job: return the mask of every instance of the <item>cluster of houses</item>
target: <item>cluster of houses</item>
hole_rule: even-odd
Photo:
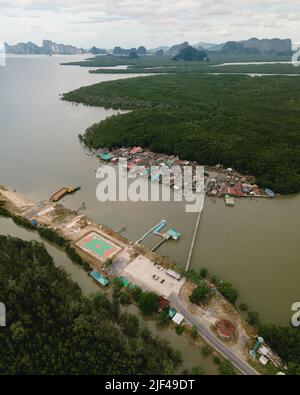
[[[127,169],[131,174],[136,173],[141,176],[148,177],[152,181],[165,183],[175,190],[185,189],[200,192],[204,189],[207,195],[219,197],[224,196],[227,205],[234,205],[234,201],[229,198],[240,197],[275,197],[275,193],[269,189],[264,190],[258,187],[253,176],[244,176],[237,172],[231,168],[224,169],[222,165],[218,164],[214,168],[206,169],[204,175],[204,186],[200,187],[201,183],[197,182],[202,175],[196,174],[196,169],[197,163],[179,159],[178,156],[158,154],[138,146],[139,147],[124,147],[111,150],[104,148],[98,149],[94,154],[102,161],[117,164],[120,158],[127,158]],[[191,166],[192,172],[191,177],[188,181],[182,177],[184,166]],[[155,165],[159,169],[152,170]],[[172,167],[172,172],[169,171]]]
[[[136,146],[138,147],[124,147],[111,150],[111,151],[107,148],[99,148],[94,154],[102,160],[108,162],[117,163],[120,157],[126,158],[128,161],[128,165],[129,169],[131,169],[138,165],[142,165],[148,167],[158,165],[165,160],[170,167],[174,164],[180,164],[184,163],[177,158],[179,157],[171,156],[164,156],[160,154],[157,154],[148,150],[144,150],[142,147]]]
[[[197,163],[183,160],[177,157],[179,156],[158,154],[149,150],[145,150],[141,147],[133,147],[127,148],[123,147],[110,151],[106,148],[101,148],[96,151],[95,154],[101,161],[117,164],[121,157],[127,159],[127,170],[132,174],[136,173],[138,175],[151,179],[152,182],[161,182],[166,184],[175,190],[185,188],[193,190],[196,190],[197,180],[195,173]],[[183,166],[192,166],[193,172],[190,183],[183,180]]]
[[[213,196],[225,196],[227,195],[233,197],[275,197],[275,193],[269,189],[264,190],[258,187],[255,183],[255,178],[252,176],[244,176],[237,172],[231,168],[224,169],[222,165],[219,164],[214,167],[215,172],[212,172],[212,174],[206,174],[205,181],[205,189],[208,195]]]

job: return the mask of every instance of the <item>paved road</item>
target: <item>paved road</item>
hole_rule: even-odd
[[[224,356],[245,375],[258,375],[259,373],[254,369],[246,362],[234,353],[221,341],[203,324],[198,321],[188,310],[183,304],[179,298],[178,295],[172,292],[169,298],[170,302],[176,308],[178,312],[182,314],[185,318],[188,321],[197,328],[199,332],[209,344],[210,344]]]

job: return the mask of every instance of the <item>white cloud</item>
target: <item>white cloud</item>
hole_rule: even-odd
[[[165,44],[172,44],[178,39],[182,38],[194,43],[201,41],[220,42],[229,39],[235,40],[247,38],[251,36],[266,37],[289,37],[296,41],[300,39],[300,0],[291,0],[287,3],[277,0],[213,0],[60,0],[18,0],[4,1],[0,0],[0,40],[12,42],[29,40],[39,42],[44,38],[67,42],[84,47],[89,47],[93,45],[108,47],[119,45],[130,47],[145,43],[148,47]]]

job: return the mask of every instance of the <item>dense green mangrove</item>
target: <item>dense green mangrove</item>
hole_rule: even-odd
[[[42,244],[34,241],[28,242],[19,239],[0,235],[0,299],[6,306],[6,326],[0,329],[0,374],[154,374],[171,374],[176,372],[182,361],[179,352],[173,350],[167,342],[154,337],[146,328],[142,327],[137,317],[130,314],[121,314],[119,303],[109,300],[104,294],[100,293],[89,299],[82,295],[79,286],[72,282],[62,269],[55,267],[53,260]]]
[[[117,109],[135,110],[129,113],[111,117],[88,128],[84,136],[84,142],[91,148],[139,145],[150,148],[154,151],[178,155],[183,158],[197,161],[201,164],[214,165],[218,163],[235,168],[243,173],[255,175],[259,185],[273,189],[278,193],[291,193],[300,192],[300,80],[296,77],[281,76],[252,78],[247,76],[229,75],[216,76],[184,73],[112,81],[81,88],[65,94],[62,99],[74,102]]]

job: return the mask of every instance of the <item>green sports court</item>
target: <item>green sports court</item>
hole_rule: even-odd
[[[87,253],[100,260],[104,262],[106,260],[113,257],[115,255],[121,250],[121,248],[100,234],[95,232],[92,232],[86,235],[75,244]]]

